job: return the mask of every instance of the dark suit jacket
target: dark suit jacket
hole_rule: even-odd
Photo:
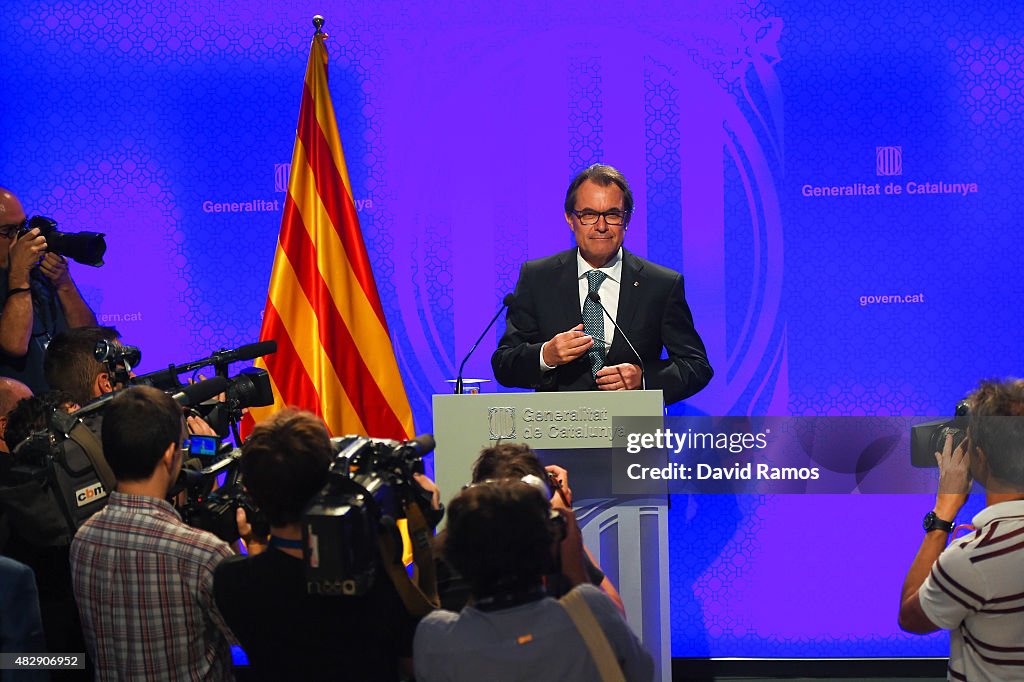
[[[707,385],[713,375],[704,345],[694,328],[691,313],[685,300],[682,275],[640,258],[623,249],[622,273],[616,322],[630,339],[643,360],[647,389],[663,389],[665,403],[670,404],[691,396]],[[586,355],[548,372],[541,372],[539,357],[541,345],[557,334],[568,330],[583,322],[578,290],[576,248],[523,264],[508,315],[506,331],[491,360],[495,377],[502,385],[546,391],[593,390],[596,386]],[[616,332],[606,357],[606,365],[625,363],[640,364],[620,332]],[[661,358],[663,347],[668,359]]]
[[[29,567],[5,556],[0,556],[0,653],[42,653],[47,651],[41,622],[40,609],[34,573]],[[10,679],[36,679],[29,675],[23,678],[14,676]],[[47,679],[43,673],[39,673],[38,679]],[[2,673],[0,678],[5,679]]]

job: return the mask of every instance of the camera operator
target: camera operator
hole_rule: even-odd
[[[942,452],[935,452],[941,474],[935,508],[925,516],[925,537],[903,585],[899,617],[900,626],[910,633],[925,634],[941,629],[950,630],[949,678],[963,680],[1024,680],[1024,557],[1024,545],[1019,541],[1024,530],[1024,380],[1013,380],[1002,383],[984,381],[968,399],[969,413],[966,438],[957,446],[951,433],[947,435]],[[947,545],[956,516],[966,501],[974,478],[986,488],[986,507],[972,519],[973,532]]]
[[[572,512],[561,508],[553,518],[551,506],[539,489],[515,478],[471,486],[451,501],[448,510],[446,557],[470,584],[471,602],[458,613],[440,609],[424,617],[417,629],[414,645],[417,682],[509,679],[509,671],[515,670],[515,678],[543,681],[607,679],[594,657],[595,650],[605,655],[608,667],[618,666],[626,680],[649,682],[653,676],[653,660],[619,613],[613,601],[589,582],[584,567],[582,538]],[[558,555],[562,571],[574,587],[560,602],[547,595],[542,585],[543,576],[550,572]],[[595,636],[581,634],[574,622],[587,614],[597,622]]]
[[[233,680],[230,645],[232,637],[213,601],[213,575],[215,566],[232,553],[227,544],[211,534],[186,526],[165,498],[178,477],[183,461],[182,443],[187,431],[181,408],[170,396],[154,388],[141,386],[128,389],[106,407],[102,428],[103,451],[118,484],[106,507],[89,518],[77,532],[70,548],[73,585],[89,648],[95,660],[97,679],[145,680]]]
[[[46,252],[47,240],[34,228],[22,234],[28,219],[19,199],[8,190],[0,187],[0,240],[7,251],[7,258],[0,277],[0,375],[15,378],[25,383],[37,394],[48,389],[43,372],[43,355],[49,342],[55,335],[69,328],[96,324],[95,316],[82,297],[70,275],[67,260],[62,256]]]
[[[94,399],[123,387],[110,374],[105,364],[96,359],[95,350],[98,342],[118,343],[121,335],[114,327],[93,325],[67,330],[55,336],[46,350],[43,364],[46,381],[53,388],[67,392],[77,404],[84,405]]]
[[[286,410],[257,425],[243,445],[240,470],[250,495],[269,519],[271,533],[268,550],[255,556],[231,558],[217,567],[213,589],[219,609],[245,649],[256,680],[400,680],[400,659],[410,659],[416,619],[409,615],[388,577],[379,571],[370,590],[362,596],[325,596],[308,594],[303,562],[301,520],[305,506],[328,481],[328,469],[335,457],[326,428],[318,418],[307,412]]]
[[[52,388],[66,392],[74,403],[82,407],[91,401],[125,387],[111,373],[106,364],[96,359],[95,350],[98,343],[102,341],[118,344],[121,337],[116,328],[109,326],[84,326],[63,332],[55,337],[46,350],[44,365],[46,379]],[[200,417],[189,415],[186,421],[191,434],[215,435],[214,430]]]

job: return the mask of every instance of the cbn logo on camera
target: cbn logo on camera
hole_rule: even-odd
[[[84,506],[107,496],[107,492],[101,482],[97,482],[75,491],[75,497],[78,507]]]

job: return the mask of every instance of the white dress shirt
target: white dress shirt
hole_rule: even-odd
[[[598,289],[600,301],[613,319],[617,319],[617,313],[621,282],[622,260],[622,251],[621,246],[617,253],[599,270],[606,275]],[[595,269],[587,263],[577,249],[577,265],[579,300],[581,313],[589,291],[587,273]],[[613,341],[615,329],[611,319],[602,313],[604,321],[604,331],[605,353],[606,355]],[[539,360],[542,371],[548,371],[555,368],[546,364],[543,358],[545,343],[541,347]],[[595,344],[600,344],[601,340],[595,338]]]

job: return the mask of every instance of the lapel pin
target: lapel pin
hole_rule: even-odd
[[[634,281],[633,284],[634,287],[638,287],[639,286],[637,281]]]

